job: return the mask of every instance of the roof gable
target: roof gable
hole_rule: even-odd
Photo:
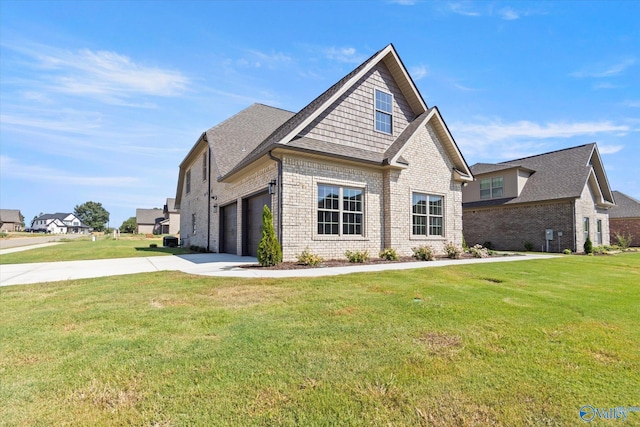
[[[416,116],[421,114],[427,110],[427,106],[401,61],[393,45],[389,45],[377,52],[311,102],[279,127],[226,174],[221,175],[221,179],[225,179],[266,154],[273,149],[287,144],[299,135],[309,125],[329,108],[343,95],[355,85],[374,67],[382,61],[389,70]]]
[[[143,224],[155,224],[155,220],[158,218],[164,218],[163,209],[142,209],[138,208],[140,209],[136,209],[136,222],[138,225]]]
[[[0,209],[0,223],[20,223],[24,220],[21,213],[20,210],[6,209]]]
[[[591,185],[593,193],[601,199],[597,202],[602,206],[607,207],[613,205],[613,198],[603,166],[595,142],[579,146],[495,164],[474,164],[471,169],[476,177],[480,178],[485,175],[513,168],[527,169],[533,172],[529,177],[519,196],[511,199],[493,200],[487,200],[480,202],[470,202],[475,204],[482,203],[482,205],[524,203],[569,198],[579,198],[586,184]]]

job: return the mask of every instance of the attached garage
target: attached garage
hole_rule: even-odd
[[[250,197],[243,200],[243,249],[242,254],[255,257],[257,254],[257,248],[262,236],[262,220],[263,206],[266,205],[271,209],[271,196],[268,192],[264,192]]]
[[[237,203],[233,203],[221,208],[220,221],[221,219],[220,228],[222,237],[221,242],[221,247],[220,252],[233,254],[237,254]]]

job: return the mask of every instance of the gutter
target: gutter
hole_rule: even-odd
[[[278,241],[282,247],[282,241],[283,225],[282,220],[283,216],[282,214],[283,202],[282,191],[283,187],[282,180],[283,173],[282,160],[278,158],[273,156],[271,149],[268,153],[268,156],[277,163],[278,167],[278,174],[277,178],[278,186],[278,232]]]
[[[208,188],[206,200],[207,206],[208,207],[207,212],[207,252],[210,252],[210,247],[211,225],[211,149],[207,139],[206,133],[203,133],[203,138],[207,143],[207,157],[208,155],[207,164],[208,162],[207,170],[207,174]]]

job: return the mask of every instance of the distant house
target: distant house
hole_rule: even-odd
[[[176,201],[181,220],[180,235],[183,244],[203,247],[211,251],[255,256],[261,235],[263,206],[270,206],[278,239],[282,246],[284,260],[293,260],[306,249],[327,259],[344,257],[345,251],[367,251],[374,256],[383,248],[393,248],[403,255],[411,255],[413,246],[430,245],[440,252],[448,241],[462,244],[462,183],[473,180],[469,169],[437,107],[428,107],[393,46],[389,45],[373,55],[296,113],[260,104],[254,104],[203,133],[180,164]]]
[[[588,235],[594,245],[609,245],[609,211],[614,205],[614,200],[596,143],[576,147],[495,164],[478,163],[470,168],[476,180],[463,188],[463,224],[466,243],[470,245],[491,242],[492,248],[508,250],[525,250],[525,244],[531,244],[534,250],[558,252],[568,248],[574,251],[581,251]]]
[[[22,230],[24,218],[19,210],[9,209],[0,209],[0,231],[7,232],[19,231]]]
[[[140,209],[136,209],[136,215],[137,233],[142,234],[152,234],[155,230],[155,234],[160,234],[162,233],[160,222],[164,220],[164,216],[163,209]]]
[[[179,210],[175,206],[175,198],[167,198],[166,202],[164,206],[163,213],[165,219],[161,222],[162,230],[162,234],[178,234],[180,230],[180,214]]]
[[[41,215],[34,220],[31,225],[31,230],[36,231],[45,232],[55,234],[78,233],[87,233],[91,231],[92,228],[82,223],[80,219],[72,213],[56,213],[54,214],[45,214]]]
[[[611,209],[609,214],[610,228],[610,238],[612,243],[616,243],[615,235],[618,233],[625,236],[631,236],[633,246],[640,246],[640,201],[632,197],[618,191],[612,191],[615,198],[616,206]]]

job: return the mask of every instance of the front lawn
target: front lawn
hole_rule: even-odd
[[[0,264],[16,264],[40,262],[70,261],[83,260],[137,257],[190,254],[190,250],[186,248],[162,248],[163,239],[159,237],[147,238],[141,234],[134,236],[124,236],[117,240],[107,236],[100,236],[94,241],[88,236],[64,241],[60,244],[26,251],[4,254],[0,256]],[[149,247],[155,243],[156,248]]]
[[[13,425],[449,425],[582,425],[578,411],[583,405],[610,408],[640,404],[640,253],[596,257],[576,256],[508,263],[484,264],[305,279],[267,280],[212,278],[165,272],[0,288],[0,424]],[[640,425],[640,413],[630,413],[625,425]]]

